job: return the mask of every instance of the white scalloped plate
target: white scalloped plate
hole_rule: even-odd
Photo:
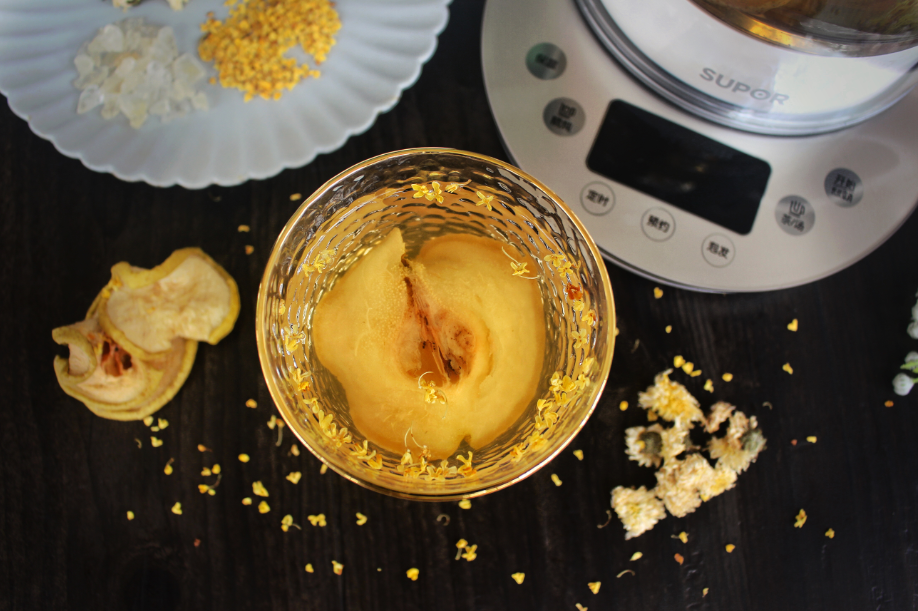
[[[205,84],[199,88],[209,96],[210,111],[195,111],[166,125],[151,116],[140,130],[131,129],[123,115],[108,121],[101,119],[98,108],[83,115],[76,114],[79,91],[71,85],[77,74],[72,61],[83,42],[91,39],[102,25],[137,15],[156,25],[172,25],[181,52],[195,52],[201,25],[208,10],[223,18],[228,13],[221,0],[191,0],[183,11],[172,12],[165,0],[148,0],[125,13],[112,7],[110,0],[0,0],[0,92],[7,96],[10,108],[27,122],[34,133],[51,141],[62,154],[81,160],[91,170],[111,173],[124,181],[145,181],[154,186],[178,185],[193,189],[215,184],[227,186],[272,176],[284,169],[304,166],[318,154],[337,150],[349,136],[368,130],[378,115],[394,106],[403,91],[418,78],[422,65],[435,52],[437,36],[447,24],[449,0],[336,0],[342,26],[318,78],[303,81],[277,101],[255,99],[245,104],[241,91]]]

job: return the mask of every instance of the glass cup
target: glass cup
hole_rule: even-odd
[[[612,359],[616,325],[611,285],[598,248],[566,204],[533,177],[501,161],[478,154],[448,149],[426,148],[392,152],[361,162],[329,180],[302,204],[283,229],[271,253],[257,296],[256,332],[259,357],[268,388],[285,422],[305,447],[341,476],[373,490],[405,499],[441,501],[475,497],[499,490],[530,476],[563,450],[585,424],[605,387]],[[522,281],[537,282],[545,314],[546,337],[543,366],[535,396],[517,421],[488,445],[431,461],[419,451],[398,454],[375,446],[353,425],[344,388],[318,359],[311,335],[312,318],[317,304],[347,270],[397,227],[410,248],[442,234],[461,233],[498,240],[508,258],[508,278],[517,270]]]

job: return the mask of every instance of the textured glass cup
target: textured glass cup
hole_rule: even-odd
[[[309,197],[286,224],[271,253],[258,293],[256,331],[259,356],[270,393],[289,428],[312,453],[345,478],[376,491],[407,499],[440,501],[478,496],[499,490],[530,475],[564,449],[589,418],[606,383],[613,353],[615,325],[613,297],[605,266],[596,245],[567,206],[538,181],[506,163],[477,154],[447,149],[410,149],[374,157],[337,175]],[[398,455],[375,446],[352,424],[343,387],[317,358],[311,335],[312,316],[316,305],[346,271],[395,228],[400,229],[411,257],[426,240],[453,232],[497,239],[507,255],[507,281],[538,282],[545,314],[546,337],[543,367],[534,399],[515,423],[492,442],[471,452],[456,453],[447,459],[429,461],[417,452]]]

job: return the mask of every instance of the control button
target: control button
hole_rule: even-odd
[[[786,196],[779,201],[775,210],[775,218],[780,228],[787,233],[795,236],[804,235],[812,229],[815,221],[815,211],[813,205],[803,198],[798,196]]]
[[[645,212],[642,218],[642,229],[645,235],[652,240],[659,242],[667,241],[674,234],[675,228],[675,221],[671,214],[662,208],[652,208]]]
[[[581,192],[580,197],[581,202],[585,210],[590,213],[597,216],[606,214],[614,208],[615,201],[614,194],[611,188],[603,182],[593,182],[586,185]]]
[[[543,80],[550,80],[559,77],[564,71],[566,67],[566,56],[562,50],[556,45],[549,43],[541,43],[532,47],[526,55],[526,65],[530,73],[536,77]]]
[[[715,267],[724,267],[728,265],[733,261],[735,254],[735,248],[731,240],[726,236],[722,234],[712,234],[705,239],[702,245],[702,253],[705,260],[711,265]]]
[[[580,131],[584,125],[585,121],[585,115],[581,106],[574,100],[567,98],[558,98],[548,103],[543,112],[543,119],[547,128],[552,132],[558,135],[566,136],[573,135]]]
[[[857,174],[850,170],[842,168],[838,168],[828,173],[824,183],[825,191],[830,201],[842,207],[852,207],[860,202],[864,193],[864,187],[863,183]]]

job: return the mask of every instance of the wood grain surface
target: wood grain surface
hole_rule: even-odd
[[[254,328],[255,295],[265,263],[281,227],[299,205],[288,196],[309,193],[338,172],[371,156],[399,148],[433,145],[466,149],[506,159],[484,90],[479,54],[483,0],[456,0],[437,51],[414,86],[366,132],[305,167],[231,188],[163,189],[95,173],[59,153],[4,106],[0,115],[0,609],[472,610],[645,609],[855,610],[918,609],[918,390],[905,398],[893,395],[890,383],[906,353],[918,347],[905,333],[918,284],[918,221],[915,217],[867,259],[827,279],[791,290],[749,295],[702,294],[667,288],[657,300],[650,282],[610,265],[621,329],[611,376],[601,404],[570,448],[584,451],[583,462],[567,451],[526,481],[460,509],[456,503],[426,504],[396,500],[362,489],[332,473],[320,474],[320,462],[307,452],[292,457],[289,432],[279,448],[266,423],[275,412],[258,364]],[[217,346],[202,345],[184,389],[158,415],[169,420],[162,447],[152,448],[145,425],[102,420],[62,392],[54,380],[52,357],[65,352],[51,340],[50,329],[79,320],[118,260],[149,267],[184,246],[200,246],[236,278],[243,300],[236,329]],[[624,429],[646,421],[635,399],[679,354],[705,371],[699,378],[678,377],[706,404],[727,400],[760,420],[768,447],[734,488],[682,519],[670,517],[639,538],[626,541],[619,521],[607,522],[612,487],[653,485],[653,472],[625,459]],[[258,479],[269,489],[272,511],[264,515],[240,503]],[[198,493],[203,466],[222,465],[222,480],[214,497]],[[454,560],[458,539],[479,545],[476,561]],[[280,519],[289,512],[304,529],[281,532]],[[306,515],[326,515],[327,527],[310,527]],[[809,517],[802,529],[794,528],[794,517],[802,507]],[[296,486],[284,479],[291,470],[304,473]],[[716,380],[713,395],[701,389],[707,376]],[[332,574],[332,560],[344,563],[343,575]],[[168,459],[175,458],[173,475],[162,473]],[[420,571],[417,582],[405,577],[412,566]],[[795,317],[800,321],[796,334],[785,327]],[[595,596],[586,584],[603,583]],[[510,576],[526,573],[520,586]],[[355,513],[369,517],[358,527]],[[184,514],[169,511],[179,501]]]

